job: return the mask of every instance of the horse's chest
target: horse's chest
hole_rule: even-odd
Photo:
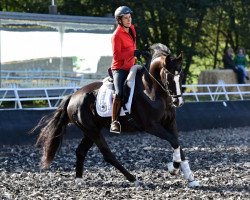
[[[149,105],[143,105],[142,103],[141,110],[139,112],[140,115],[144,118],[150,119],[150,121],[160,121],[164,115],[166,108],[166,104],[162,101],[157,101],[153,102]]]

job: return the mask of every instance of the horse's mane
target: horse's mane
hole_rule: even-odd
[[[151,45],[150,50],[152,55],[152,59],[154,59],[158,57],[163,55],[167,56],[171,54],[171,53],[170,49],[166,46],[160,43],[156,43],[156,44]]]

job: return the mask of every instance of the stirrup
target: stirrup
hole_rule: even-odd
[[[111,123],[110,132],[115,133],[116,133],[120,134],[121,132],[121,125],[119,121],[116,120]]]

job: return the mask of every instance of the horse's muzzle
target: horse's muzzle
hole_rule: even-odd
[[[172,97],[173,105],[175,107],[181,107],[184,103],[183,97],[181,96],[179,97]]]

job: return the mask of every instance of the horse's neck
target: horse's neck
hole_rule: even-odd
[[[144,91],[147,96],[152,100],[154,100],[158,97],[162,96],[163,95],[162,93],[164,92],[160,84],[162,84],[159,81],[159,68],[149,69],[149,73],[144,73],[143,79]]]
[[[170,104],[170,99],[165,95],[167,94],[163,95],[160,96],[151,94],[147,94],[147,90],[150,92],[152,92],[151,88],[146,89],[146,87],[148,87],[152,86],[151,80],[147,71],[143,70],[136,74],[136,83],[134,96],[133,101],[134,110],[139,113],[140,116],[142,112],[140,110],[142,107],[147,109],[147,113],[150,115],[154,116],[156,112],[159,113],[165,112],[165,108],[166,110]]]
[[[142,79],[144,90],[145,95],[149,97],[151,100],[155,100],[156,96],[155,95],[155,88],[153,87],[153,83],[149,76],[150,75],[144,74],[144,77],[143,75]]]
[[[156,99],[165,98],[167,94],[165,93],[155,79],[154,79],[151,77],[156,75],[154,74],[156,73],[152,72],[153,74],[146,72],[145,71],[142,77],[142,81],[143,89],[144,94],[152,101],[155,101]]]

